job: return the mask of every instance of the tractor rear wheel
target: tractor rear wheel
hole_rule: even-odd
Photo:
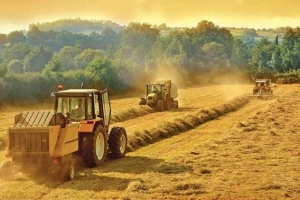
[[[110,130],[109,141],[109,145],[111,152],[111,156],[114,158],[121,158],[125,156],[127,149],[127,134],[124,128],[122,127],[113,127],[111,131]]]
[[[2,162],[0,168],[0,176],[1,180],[5,181],[9,181],[13,179],[13,175],[12,170],[13,166],[12,161],[8,160],[6,160]]]
[[[172,100],[168,94],[165,104],[165,106],[167,110],[171,110],[172,108]]]
[[[98,166],[104,162],[106,158],[107,154],[107,142],[104,129],[102,126],[97,126],[94,130],[92,134],[88,134],[83,137],[82,148],[82,153],[83,159],[85,163],[88,167],[94,167]]]
[[[162,112],[163,110],[164,112],[164,105],[165,103],[163,99],[159,99],[157,103],[157,110]]]

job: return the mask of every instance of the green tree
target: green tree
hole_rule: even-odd
[[[279,47],[278,46],[272,54],[271,60],[268,63],[269,66],[273,69],[279,72],[284,72],[285,70],[285,69],[282,63],[281,52],[281,48]]]
[[[80,52],[81,51],[77,48],[69,46],[66,46],[62,48],[57,55],[57,57],[61,62],[62,65],[65,70],[70,70],[75,69],[74,59],[76,55],[78,55]]]
[[[116,51],[120,44],[121,40],[121,34],[116,32],[111,28],[105,28],[101,33],[102,40],[103,44],[103,50],[108,51],[112,54],[112,52]]]
[[[283,37],[282,44],[282,53],[281,51],[282,64],[284,65],[285,69],[292,69],[299,68],[299,64],[298,60],[299,54],[300,32],[300,28],[296,28],[295,30],[287,26],[286,31]]]
[[[120,80],[118,76],[117,75],[117,71],[115,67],[114,67],[112,63],[108,58],[104,56],[100,57],[101,56],[96,56],[88,65],[86,69],[86,72],[91,75],[92,75],[93,79],[101,85],[107,86],[113,88],[111,89],[116,89],[120,87]]]
[[[299,36],[298,35],[291,27],[287,27],[286,30],[285,34],[283,35],[283,39],[282,44],[284,48],[284,49],[288,50],[285,52],[292,51],[293,48],[295,43],[299,40]]]
[[[257,37],[258,35],[255,29],[245,29],[243,32],[244,35],[249,35],[253,37]]]
[[[248,66],[249,60],[251,57],[250,50],[247,44],[245,44],[240,38],[236,38],[234,39],[233,52],[232,50],[231,64],[234,66],[240,67],[244,67]]]
[[[205,59],[203,55],[203,45],[211,43],[216,43],[222,45],[225,51],[225,55],[221,55],[226,57],[224,58],[226,59],[230,59],[233,47],[233,44],[234,38],[230,31],[224,28],[221,28],[215,25],[211,22],[204,20],[200,22],[199,22],[197,27],[189,29],[187,29],[185,34],[186,34],[189,39],[188,45],[186,45],[186,49],[188,49],[187,54],[187,58],[188,56],[189,60],[193,60],[193,65],[196,60],[197,64],[201,66]]]
[[[150,51],[152,46],[156,41],[159,37],[159,33],[158,29],[154,28],[151,28],[151,25],[146,23],[141,24],[139,23],[130,23],[128,27],[125,28],[122,32],[121,43],[121,47],[118,51],[116,55],[124,59],[133,59],[137,66],[140,66],[141,68],[145,67],[145,63],[147,55]]]
[[[39,72],[43,70],[45,66],[51,59],[53,55],[53,53],[49,48],[45,48],[42,46],[37,46],[39,47],[34,47],[31,51],[27,56],[24,61],[24,71],[27,72]]]
[[[9,63],[11,61],[15,59],[22,61],[24,60],[26,56],[30,53],[31,50],[29,46],[25,44],[19,43],[21,44],[16,44],[6,48],[3,51],[3,59],[5,63]]]
[[[0,34],[0,47],[5,45],[8,41],[8,38],[6,34]]]
[[[24,71],[23,63],[19,60],[15,59],[11,61],[10,61],[8,65],[8,69],[13,72],[16,73],[23,73]]]
[[[0,63],[0,78],[4,78],[7,74],[8,72],[8,66],[6,64],[2,63],[1,65]]]
[[[252,50],[252,57],[250,60],[250,65],[255,68],[257,69],[258,67],[263,68],[269,68],[268,62],[271,60],[273,52],[275,51],[276,47],[276,45],[275,44],[270,42],[267,38],[262,38],[259,42],[255,44]]]
[[[53,78],[58,79],[62,77],[63,75],[63,71],[64,69],[62,65],[60,60],[56,57],[58,56],[53,56],[53,57],[46,65],[42,72],[43,75],[49,78]]]
[[[215,67],[226,66],[227,59],[227,55],[225,49],[225,47],[221,44],[219,44],[215,42],[211,42],[203,45],[202,50],[204,54],[204,62],[210,67]]]
[[[96,56],[103,57],[101,56],[105,55],[105,52],[101,50],[87,49],[86,49],[79,54],[74,57],[74,62],[76,69],[85,69],[87,67],[88,63],[92,61]]]
[[[290,55],[290,59],[291,63],[293,69],[299,69],[300,67],[300,42],[299,42],[295,43],[295,44],[292,51]]]
[[[44,34],[45,36],[44,32],[39,30],[38,26],[34,25],[31,25],[29,30],[27,34],[27,42],[29,45],[33,45],[38,46],[43,45],[45,42],[46,38],[43,37]]]
[[[11,46],[12,45],[20,43],[25,43],[26,41],[26,37],[23,33],[22,31],[12,31],[14,32],[10,32],[8,35],[7,39]]]
[[[178,31],[174,31],[170,33],[171,34],[167,37],[171,39],[170,40],[168,45],[165,50],[165,52],[161,55],[164,55],[173,65],[178,67],[187,68],[189,65],[189,56],[188,58],[190,52],[188,46],[189,48],[189,43],[188,39],[185,34]]]

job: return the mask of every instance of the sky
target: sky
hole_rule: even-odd
[[[168,27],[196,27],[200,21],[205,20],[213,22],[216,26],[223,27],[243,27],[259,29],[261,28],[294,27],[300,26],[300,0],[200,0],[71,0],[0,0],[0,33],[7,34],[16,30],[28,30],[29,24],[36,23],[50,22],[62,19],[69,19],[80,18],[86,20],[110,20],[121,25],[127,25],[132,22],[148,23],[154,25],[159,25],[165,22]]]

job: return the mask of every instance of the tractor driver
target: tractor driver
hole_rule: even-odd
[[[83,100],[82,99],[78,99],[78,102],[76,106],[75,107],[75,111],[74,109],[75,113],[75,117],[77,118],[81,118],[85,116],[84,115]]]
[[[153,90],[152,90],[154,93],[158,93],[159,92],[156,86],[153,86]]]

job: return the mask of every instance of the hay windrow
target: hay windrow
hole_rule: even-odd
[[[208,109],[199,109],[180,118],[177,118],[170,122],[165,122],[161,123],[154,127],[148,130],[146,129],[142,131],[136,132],[130,136],[128,146],[128,151],[133,151],[139,148],[158,141],[162,139],[167,138],[180,133],[194,128],[204,123],[215,119],[230,112],[236,111],[237,109],[241,108],[249,102],[248,98],[242,97],[238,97],[224,104]]]
[[[128,108],[123,110],[117,111],[118,112],[112,114],[111,119],[111,123],[113,123],[125,121],[130,119],[142,116],[147,115],[147,114],[155,112],[156,111],[152,108],[148,106],[140,106],[138,107],[132,108]]]

